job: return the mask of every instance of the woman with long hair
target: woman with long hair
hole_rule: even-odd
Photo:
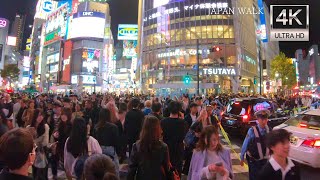
[[[46,147],[48,146],[49,142],[49,126],[46,122],[45,117],[46,119],[46,113],[41,109],[35,109],[31,123],[30,127],[34,130],[35,143],[38,147],[36,155],[36,160],[33,166],[32,170],[34,179],[38,180],[39,179],[47,179],[48,165],[47,159],[46,156]]]
[[[77,161],[83,156],[89,156],[92,154],[101,154],[102,150],[98,142],[94,137],[88,136],[87,130],[87,126],[86,121],[82,118],[76,118],[73,123],[72,129],[70,135],[70,136],[66,141],[64,149],[64,166],[66,173],[68,179],[73,179],[71,178],[76,177],[76,175],[74,171],[74,165],[75,167]],[[80,174],[82,174],[81,171]]]
[[[119,134],[117,126],[115,124],[111,123],[111,113],[109,109],[102,108],[100,111],[99,116],[99,120],[97,124],[94,129],[94,136],[98,141],[101,146],[103,154],[104,154],[112,158],[115,164],[117,173],[118,175],[119,167],[119,161],[118,157],[119,149]]]
[[[82,108],[80,104],[78,103],[76,103],[74,108],[74,112],[72,114],[72,121],[76,118],[82,118],[84,115],[82,111]]]
[[[24,122],[24,127],[26,127],[30,125],[32,120],[34,111],[35,109],[35,105],[34,100],[29,100],[28,104],[28,108],[23,112],[22,119]]]
[[[132,152],[130,158],[129,167],[128,180],[139,179],[149,179],[158,180],[165,179],[167,170],[168,172],[170,162],[168,150],[168,146],[160,140],[162,132],[160,122],[156,117],[152,116],[146,116],[141,133],[140,134],[140,139],[133,145]]]
[[[71,113],[71,109],[69,108],[63,108],[62,111],[61,115],[59,119],[59,123],[57,128],[53,134],[51,138],[51,144],[52,154],[51,161],[52,169],[53,179],[56,179],[57,175],[57,171],[58,165],[60,161],[63,161],[64,157],[64,152],[63,154],[65,143],[70,134],[72,129],[71,118],[72,114]]]
[[[223,180],[227,180],[233,177],[232,168],[232,163],[231,159],[230,150],[224,148],[220,143],[218,130],[213,126],[207,126],[202,131],[195,151],[194,152],[192,157],[188,175],[188,180],[212,179]]]

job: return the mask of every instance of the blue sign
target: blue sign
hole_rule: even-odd
[[[262,10],[262,13],[259,14],[260,19],[260,23],[259,27],[258,27],[261,34],[261,38],[262,42],[268,42],[267,32],[266,27],[266,22],[265,17],[264,8],[262,0],[258,0],[258,8]]]
[[[43,11],[47,12],[47,13],[52,11],[53,7],[53,3],[50,1],[48,0],[43,2],[43,8],[42,6]]]
[[[84,12],[79,12],[73,15],[73,18],[86,17],[94,17],[105,18],[105,14],[100,12],[86,11],[82,11]]]

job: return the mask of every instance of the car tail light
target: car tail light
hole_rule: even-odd
[[[248,115],[243,115],[242,119],[243,117],[243,122],[248,122],[248,117],[249,119]]]
[[[302,146],[304,146],[312,148],[320,148],[320,139],[306,139],[308,140],[304,140],[302,144]]]
[[[298,125],[302,128],[307,128],[307,124],[303,123],[301,123]]]

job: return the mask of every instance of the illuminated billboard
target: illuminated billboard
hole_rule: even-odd
[[[85,84],[95,84],[96,82],[96,77],[92,75],[81,75],[82,79],[82,83]],[[78,77],[80,76],[76,75],[72,75],[71,82],[73,84],[77,84],[81,82],[78,82]]]
[[[153,8],[154,8],[165,5],[169,3],[176,2],[180,2],[185,0],[154,0],[153,4]]]
[[[12,36],[8,36],[7,41],[7,45],[12,46],[16,46],[17,38]]]
[[[137,40],[138,38],[138,25],[134,24],[119,24],[118,29],[118,40]]]
[[[70,38],[81,38],[85,37],[100,38],[104,38],[105,28],[105,15],[104,13],[96,12],[79,12],[73,15],[73,19],[71,23]]]
[[[89,73],[93,73],[95,69],[98,70],[101,51],[98,49],[83,49],[82,56],[82,72]]]
[[[137,48],[136,50],[137,45],[137,41],[135,40],[124,40],[123,43],[123,56],[128,57],[126,58],[135,57],[137,53]]]

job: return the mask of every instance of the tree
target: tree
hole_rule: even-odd
[[[7,64],[6,66],[5,64],[3,71],[2,69],[0,73],[2,78],[6,78],[8,79],[10,83],[16,81],[18,81],[20,72],[20,69],[19,69],[17,64]]]
[[[291,58],[286,57],[284,53],[282,52],[274,58],[271,62],[271,78],[276,80],[280,80],[281,78],[282,84],[283,85],[287,85],[288,88],[292,88],[296,83],[295,67],[294,66]],[[276,74],[278,75],[276,78]]]

